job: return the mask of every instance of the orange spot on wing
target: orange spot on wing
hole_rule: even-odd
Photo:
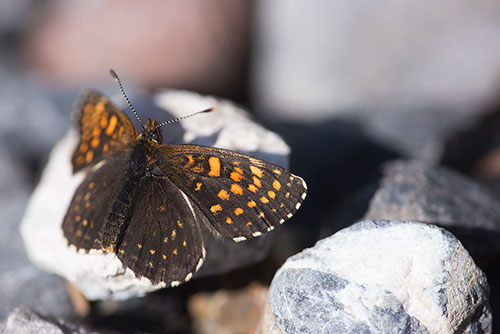
[[[80,152],[85,153],[88,149],[89,147],[87,143],[83,142],[80,145],[79,150]]]
[[[240,182],[242,180],[243,176],[240,174],[235,172],[231,172],[230,177],[233,180],[237,182]]]
[[[199,191],[201,189],[202,183],[200,182],[195,184],[197,185],[196,186],[195,191]]]
[[[102,113],[105,109],[105,104],[102,102],[101,102],[97,104],[95,108],[97,109],[95,110],[99,113]]]
[[[83,164],[84,160],[84,157],[82,156],[78,156],[76,159],[76,163],[79,165]]]
[[[186,155],[186,157],[188,160],[188,161],[185,165],[184,167],[187,168],[191,166],[193,163],[194,165],[194,160],[192,155]]]
[[[93,131],[92,129],[92,135],[93,137],[97,137],[101,134],[101,130],[97,127],[94,127]]]
[[[244,174],[242,169],[238,167],[234,167],[234,170],[240,174],[243,175]]]
[[[239,195],[243,195],[243,190],[240,186],[236,184],[232,184],[230,190],[233,193]]]
[[[149,251],[151,255],[154,255],[156,251],[154,249],[150,249]]]
[[[252,165],[250,165],[250,169],[252,172],[254,174],[261,178],[262,178],[263,174],[263,173],[262,169],[259,168]]]
[[[106,135],[111,135],[114,131],[118,122],[117,116],[115,115],[114,115],[109,119],[109,123],[105,131]]]
[[[218,213],[216,212],[222,211],[222,208],[220,204],[215,204],[217,205],[213,205],[210,209],[210,210],[214,215]]]
[[[88,164],[89,163],[92,161],[93,157],[93,151],[88,151],[85,156],[85,160]]]
[[[237,216],[241,215],[244,211],[244,210],[238,207],[239,208],[237,208],[234,210],[234,214]]]
[[[91,147],[96,148],[99,146],[100,142],[99,138],[93,138],[91,142]]]
[[[264,196],[260,198],[260,201],[265,204],[269,203],[269,200],[265,197]]]
[[[248,207],[252,208],[256,206],[256,202],[252,200],[247,203]]]
[[[276,195],[275,192],[271,191],[268,191],[268,195],[271,199],[275,199]]]
[[[103,152],[107,152],[109,148],[109,144],[105,143],[103,146]]]
[[[228,200],[230,196],[226,190],[223,189],[219,191],[218,196],[220,199],[224,200]]]
[[[281,183],[277,180],[276,179],[273,183],[273,188],[278,191],[281,189]]]
[[[109,115],[106,113],[104,113],[101,117],[99,122],[99,126],[104,129],[108,124],[108,119]]]
[[[227,217],[226,222],[228,224],[232,224],[232,219],[229,217]]]
[[[256,186],[260,188],[262,187],[262,185],[261,181],[258,177],[254,176],[252,176],[253,181]]]
[[[248,184],[248,190],[249,190],[254,193],[256,193],[258,189],[254,184],[250,184],[249,186]]]
[[[220,160],[216,157],[210,157],[208,160],[210,168],[208,175],[212,177],[219,177],[220,175]]]
[[[174,249],[173,252],[174,255],[177,255],[178,254],[178,250],[176,249]]]

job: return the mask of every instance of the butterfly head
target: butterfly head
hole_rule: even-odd
[[[149,143],[157,145],[157,144],[161,144],[163,139],[160,130],[156,121],[157,120],[151,120],[149,117],[147,123],[143,128],[143,130],[139,133],[138,138],[139,140],[143,140]]]

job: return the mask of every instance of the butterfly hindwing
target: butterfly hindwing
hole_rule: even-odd
[[[190,279],[195,272],[200,268],[203,262],[205,252],[199,226],[204,217],[194,204],[170,181],[166,178],[150,176],[145,176],[137,186],[137,194],[134,205],[133,214],[117,251],[117,255],[124,265],[132,270],[138,278],[143,276],[149,279],[154,283],[161,283],[174,286]]]
[[[77,118],[80,137],[80,141],[73,154],[72,158],[73,172],[76,172],[83,168],[91,165],[125,148],[136,139],[136,132],[134,127],[129,118],[106,97],[97,93],[90,92],[85,94],[77,108],[76,118]]]
[[[109,210],[119,191],[119,184],[115,181],[121,178],[124,173],[123,168],[123,160],[117,157],[108,159],[100,166],[98,165],[91,169],[83,181],[77,189],[74,195],[69,208],[63,222],[62,228],[69,245],[73,245],[78,249],[90,250],[91,249],[101,249],[102,234],[105,222],[105,218],[108,214]]]
[[[241,241],[251,236],[258,236],[265,232],[269,231],[289,218],[296,212],[305,198],[307,190],[305,183],[301,178],[288,172],[284,168],[268,162],[235,152],[216,148],[191,145],[164,145],[157,148],[156,159],[160,170],[193,201],[208,219],[210,229],[217,235],[237,241]]]

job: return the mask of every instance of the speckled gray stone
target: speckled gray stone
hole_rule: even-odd
[[[59,274],[75,284],[88,299],[124,299],[141,295],[159,288],[146,279],[137,279],[130,270],[125,270],[116,256],[112,254],[80,254],[67,247],[61,228],[62,221],[75,189],[83,179],[84,173],[71,174],[70,157],[78,139],[73,129],[54,148],[40,181],[31,198],[21,225],[21,231],[28,255],[33,262],[48,271]],[[215,107],[216,112],[196,116],[163,128],[165,142],[181,142],[201,144],[230,149],[253,155],[286,167],[289,149],[280,137],[250,120],[246,112],[230,102],[189,92],[177,91],[166,91],[154,95],[151,104],[155,107],[154,114],[142,113],[157,119],[168,119],[167,110],[171,117],[177,117],[210,107]],[[272,232],[265,236],[240,243],[217,240],[205,231],[204,234],[207,253],[205,264],[195,277],[206,274],[221,273],[259,261],[266,255],[272,240]]]
[[[44,317],[28,308],[18,308],[11,312],[5,320],[0,325],[0,333],[3,334],[82,334],[98,334],[99,332],[90,330],[83,326],[63,319],[57,318]]]
[[[288,259],[275,275],[269,293],[269,304],[278,324],[284,334],[327,333],[491,333],[491,315],[488,302],[489,290],[485,275],[475,264],[458,240],[448,231],[432,225],[413,222],[389,221],[363,221],[320,241],[314,246]]]
[[[386,165],[377,190],[370,201],[368,209],[363,219],[368,220],[380,219],[411,220],[437,224],[448,229],[458,237],[467,247],[474,257],[476,261],[480,261],[481,265],[495,261],[500,251],[500,202],[482,186],[466,177],[446,168],[431,166],[421,162],[413,161],[394,161]]]

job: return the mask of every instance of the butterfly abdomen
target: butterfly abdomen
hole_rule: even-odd
[[[108,252],[116,252],[122,241],[123,235],[129,224],[132,215],[133,205],[133,193],[136,186],[140,179],[140,177],[124,177],[125,181],[116,198],[106,219],[103,233],[102,248]]]

